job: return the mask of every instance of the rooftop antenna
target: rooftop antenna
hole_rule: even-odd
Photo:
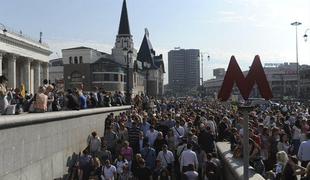
[[[43,33],[41,32],[40,31],[40,36],[39,43],[42,43],[42,37]]]

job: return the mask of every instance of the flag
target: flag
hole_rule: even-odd
[[[24,98],[26,95],[25,85],[23,83],[21,86],[21,94]]]

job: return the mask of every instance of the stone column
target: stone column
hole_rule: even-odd
[[[16,58],[18,58],[14,55],[10,55],[12,56],[8,59],[8,87],[11,88],[16,88]]]
[[[0,76],[4,75],[2,73],[2,65],[3,55],[0,51]]]
[[[25,61],[23,70],[24,72],[24,78],[25,88],[28,93],[32,92],[31,91],[31,61],[33,60],[26,58]]]
[[[36,92],[38,88],[41,84],[41,79],[40,74],[41,76],[40,72],[41,70],[41,66],[40,62],[35,62],[34,65],[34,91]]]
[[[43,81],[45,79],[49,80],[49,64],[48,63],[44,63],[42,69],[43,67]]]

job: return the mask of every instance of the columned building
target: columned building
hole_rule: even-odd
[[[35,93],[37,89],[42,83],[44,79],[49,79],[48,72],[49,71],[48,58],[52,52],[49,48],[47,44],[29,38],[20,33],[15,32],[7,29],[5,26],[0,29],[0,75],[5,75],[8,79],[8,88],[20,88],[23,84],[25,87],[27,92],[31,93]]]

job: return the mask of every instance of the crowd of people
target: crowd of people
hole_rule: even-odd
[[[224,104],[220,102],[189,98],[184,100],[170,99],[162,99],[160,103],[153,103],[150,98],[145,104],[141,96],[135,96],[134,105],[130,111],[116,115],[112,113],[105,120],[105,132],[102,136],[93,131],[87,141],[89,146],[83,152],[78,163],[77,171],[81,179],[87,179],[91,177],[99,179],[144,179],[204,179],[211,180],[222,179],[221,170],[222,166],[217,156],[215,143],[221,141],[228,141],[231,145],[231,150],[235,158],[242,158],[243,114],[233,105]],[[297,103],[283,103],[278,105],[258,105],[250,112],[249,129],[249,144],[250,164],[255,171],[267,179],[286,180],[293,180],[299,178],[310,179],[310,167],[309,163],[310,157],[310,119],[308,107]]]
[[[167,101],[164,99],[159,103],[153,103],[154,98],[147,98],[137,95],[134,99],[134,104],[131,110],[118,115],[111,113],[105,120],[105,127],[104,134],[100,135],[95,131],[91,133],[87,139],[88,146],[83,151],[75,164],[76,168],[69,168],[70,179],[79,176],[80,179],[100,179],[110,180],[115,179],[124,180],[135,179],[139,180],[178,179],[222,179],[220,171],[221,167],[221,163],[217,157],[215,145],[217,130],[217,126],[215,120],[209,120],[208,113],[201,111],[199,107],[203,105],[196,102],[189,102]]]
[[[216,142],[225,141],[230,143],[234,158],[242,159],[243,155],[243,115],[238,109],[236,105],[201,99],[188,98],[184,99],[167,98],[160,99],[150,98],[145,95],[136,95],[132,100],[132,108],[126,112],[118,114],[111,113],[105,120],[105,127],[104,134],[98,134],[92,131],[87,139],[87,147],[83,150],[74,163],[69,163],[69,178],[109,180],[150,179],[154,180],[163,179],[184,179],[218,180],[223,178],[221,171],[222,165],[217,157]],[[310,180],[310,106],[296,102],[282,102],[278,104],[266,104],[256,105],[249,114],[249,146],[250,164],[255,171],[267,179],[286,180],[303,179]],[[34,96],[23,95],[20,90],[10,91],[5,88],[7,80],[3,75],[0,79],[0,109],[3,114],[7,114],[10,106],[14,105],[17,111],[32,112],[58,111],[65,109],[75,110],[98,107],[105,107],[124,104],[124,96],[121,92],[117,92],[113,95],[100,89],[95,89],[90,93],[84,92],[80,89],[70,89],[65,93],[59,93],[53,86],[45,82]]]
[[[93,91],[89,92],[83,91],[83,88],[77,88],[69,89],[65,92],[58,90],[55,84],[49,84],[47,80],[43,80],[43,85],[38,88],[35,94],[31,94],[26,91],[24,86],[22,84],[21,88],[9,89],[8,90],[7,85],[8,79],[4,76],[0,76],[0,115],[12,115],[19,114],[25,112],[34,112],[39,113],[56,111],[67,110],[76,110],[92,108],[101,107],[119,106],[125,104],[125,98],[123,92],[115,92],[113,95],[111,92],[107,92],[103,89],[94,87]]]

